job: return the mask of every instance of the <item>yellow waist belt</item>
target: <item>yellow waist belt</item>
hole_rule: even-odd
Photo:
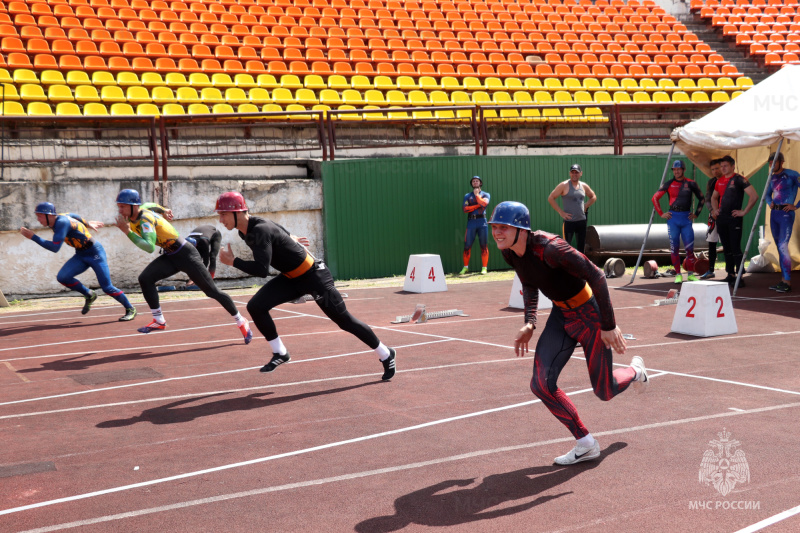
[[[310,270],[314,263],[314,259],[308,253],[303,262],[296,268],[288,272],[282,273],[286,277],[292,279],[296,278],[304,274],[309,270]]]
[[[593,295],[592,291],[589,285],[585,284],[582,290],[576,296],[564,301],[553,301],[554,304],[563,309],[573,309],[587,302]]]

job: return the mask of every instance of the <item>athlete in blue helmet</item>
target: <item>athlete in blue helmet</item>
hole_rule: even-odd
[[[567,465],[597,458],[600,454],[600,446],[581,421],[574,404],[556,384],[558,377],[579,342],[583,348],[594,393],[606,402],[635,383],[642,389],[649,381],[642,358],[635,355],[629,367],[613,370],[612,348],[621,354],[625,352],[626,343],[616,322],[604,273],[562,238],[542,231],[531,231],[528,207],[516,202],[501,202],[495,209],[489,222],[492,227],[492,235],[506,262],[514,268],[522,284],[525,309],[525,324],[514,339],[516,356],[524,356],[536,325],[539,291],[552,300],[554,306],[536,345],[531,390],[570,431],[578,442],[570,452],[555,459],[556,464]]]
[[[485,212],[490,200],[490,194],[482,190],[483,180],[478,176],[473,176],[470,183],[473,190],[464,196],[462,208],[468,216],[463,255],[463,268],[458,274],[463,275],[468,272],[472,246],[477,234],[481,251],[481,257],[482,267],[481,274],[487,273],[489,255],[488,248],[488,227],[485,216]]]
[[[101,222],[85,220],[78,215],[71,213],[57,214],[54,205],[48,201],[37,205],[35,212],[40,225],[52,228],[54,233],[52,242],[42,239],[25,226],[20,228],[20,234],[56,254],[65,243],[75,249],[75,255],[67,261],[57,274],[57,279],[62,285],[83,295],[85,299],[82,314],[87,314],[97,297],[95,291],[89,289],[75,277],[92,267],[103,291],[125,307],[125,315],[118,320],[123,321],[131,321],[136,315],[136,311],[123,292],[112,285],[105,251],[102,245],[92,237],[87,228],[96,230],[104,226]]]

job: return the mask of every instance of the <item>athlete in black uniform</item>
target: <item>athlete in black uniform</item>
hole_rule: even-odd
[[[229,246],[220,252],[220,262],[233,266],[253,276],[267,277],[270,266],[282,273],[266,283],[249,301],[247,308],[256,325],[269,343],[273,352],[272,360],[262,368],[260,372],[271,372],[280,365],[289,361],[291,356],[279,337],[269,311],[276,306],[309,294],[313,296],[317,304],[328,317],[342,329],[353,334],[375,351],[384,367],[383,380],[390,380],[395,374],[395,350],[387,347],[381,342],[369,326],[354,317],[347,311],[343,298],[335,287],[333,278],[324,263],[316,260],[286,229],[272,221],[249,215],[244,198],[238,192],[228,192],[221,195],[217,201],[216,208],[220,221],[228,230],[237,229],[240,236],[253,252],[254,260],[250,261],[235,257]]]
[[[204,266],[207,267],[212,280],[215,276],[217,257],[219,253],[222,235],[213,225],[201,225],[190,232],[186,239],[193,244],[199,253],[203,261]],[[195,284],[190,280],[185,287],[199,290]]]

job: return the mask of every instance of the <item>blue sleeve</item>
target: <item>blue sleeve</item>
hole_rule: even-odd
[[[66,217],[58,216],[53,227],[53,241],[49,241],[42,239],[37,235],[33,235],[32,240],[44,248],[55,253],[59,251],[64,242],[67,233],[71,226]]]
[[[490,197],[490,193],[486,192],[483,192],[483,194],[487,200],[488,201],[490,201],[491,195]]]

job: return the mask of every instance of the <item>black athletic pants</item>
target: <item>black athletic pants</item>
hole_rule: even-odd
[[[320,309],[341,329],[354,335],[372,349],[378,348],[380,341],[368,325],[353,317],[347,310],[343,298],[335,287],[332,275],[324,264],[317,263],[308,272],[294,279],[290,279],[282,275],[277,276],[269,281],[248,302],[247,309],[258,329],[268,341],[276,339],[278,335],[274,322],[269,313],[272,308],[308,294],[312,295]]]
[[[576,239],[575,249],[584,254],[585,244],[585,240],[587,229],[587,220],[585,219],[581,221],[563,221],[563,237],[570,245],[574,235]]]
[[[728,274],[735,275],[741,263],[743,254],[741,246],[743,219],[742,217],[717,217],[717,227],[725,258],[726,270]]]
[[[203,264],[208,268],[209,272],[214,273],[216,270],[216,261],[219,253],[221,242],[221,233],[216,231],[210,239],[207,239],[203,236],[196,236],[194,237],[197,242],[196,247],[202,258]]]
[[[149,264],[139,276],[138,280],[142,290],[144,298],[151,309],[159,308],[159,298],[155,283],[182,271],[209,297],[220,303],[231,316],[235,316],[238,311],[231,297],[219,289],[214,282],[209,272],[204,266],[201,256],[192,244],[187,241],[181,249],[173,254],[162,254]]]

